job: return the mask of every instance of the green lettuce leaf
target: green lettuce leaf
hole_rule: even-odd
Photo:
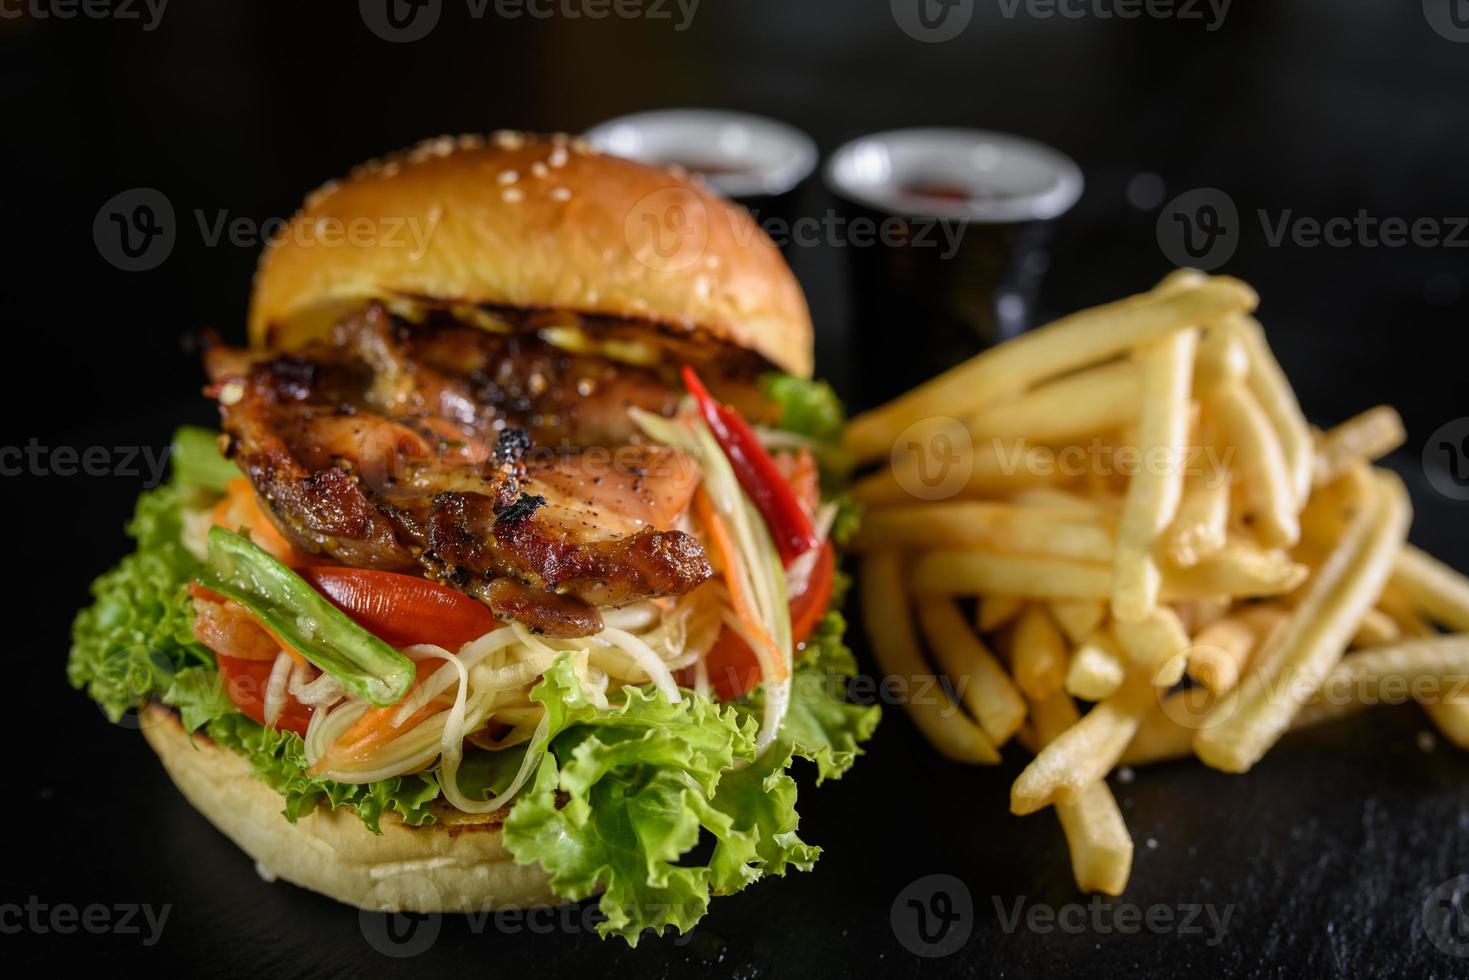
[[[186,668],[177,672],[161,699],[163,703],[173,707],[179,711],[181,723],[185,730],[192,733],[213,720],[239,712],[226,693],[218,670],[211,666]]]
[[[319,806],[351,807],[371,832],[379,834],[382,814],[396,811],[408,825],[421,826],[435,821],[432,805],[440,795],[436,773],[429,771],[361,784],[346,784],[318,778],[308,773],[303,739],[295,733],[265,727],[237,712],[213,718],[204,727],[204,732],[214,743],[242,753],[249,761],[255,774],[284,797],[283,817],[293,823]]]
[[[190,666],[213,665],[213,655],[192,637],[192,614],[184,588],[201,565],[180,543],[181,506],[192,489],[176,483],[143,492],[126,532],[138,542],[138,549],[92,583],[93,604],[79,613],[74,621],[67,671],[72,686],[84,689],[114,722],[143,702],[168,690],[177,672]]]
[[[790,747],[775,747],[760,761],[755,758],[756,721],[734,709],[690,693],[674,705],[652,690],[627,689],[624,702],[604,712],[588,701],[576,679],[571,655],[560,656],[530,696],[545,706],[549,729],[531,751],[544,751],[531,787],[516,801],[505,824],[505,843],[518,862],[539,861],[551,875],[555,893],[579,900],[601,891],[599,933],[620,936],[634,946],[645,929],[659,933],[669,926],[684,933],[703,916],[711,894],[737,891],[765,874],[783,874],[789,865],[808,869],[820,851],[798,839],[794,784],[785,772]],[[687,860],[705,832],[716,842],[707,865]]]
[[[845,409],[831,386],[825,381],[805,379],[782,373],[768,373],[761,378],[763,395],[780,407],[781,413],[778,425],[782,430],[800,435],[817,442],[834,445],[840,443],[845,423]]]
[[[400,814],[406,823],[416,826],[435,822],[431,805],[440,795],[435,773],[420,773],[363,784],[344,784],[309,775],[302,737],[296,734],[262,726],[236,710],[225,694],[220,676],[213,667],[198,667],[180,671],[161,700],[179,711],[182,724],[190,733],[202,728],[210,741],[246,756],[256,775],[283,795],[283,817],[292,822],[323,804],[333,808],[352,807],[371,832],[380,833],[380,817],[391,810]]]
[[[830,778],[840,778],[853,764],[862,751],[859,745],[873,735],[882,715],[880,705],[855,705],[846,700],[846,682],[856,671],[855,659],[843,640],[846,623],[842,614],[833,610],[826,615],[806,643],[793,671],[791,701],[780,735],[791,744],[793,753],[816,764],[818,785]],[[751,718],[760,718],[764,708],[764,689],[759,687],[737,703],[737,709]]]
[[[846,419],[844,407],[829,384],[824,381],[805,379],[783,373],[769,373],[761,378],[763,396],[779,408],[778,428],[807,439],[819,465],[823,489],[826,495],[841,500],[840,488],[847,484],[855,463],[843,446],[842,437]],[[850,534],[851,524],[840,519],[838,525],[845,533]],[[847,497],[843,509],[850,510],[856,506]],[[846,537],[833,534],[838,543],[844,543]]]
[[[171,443],[171,460],[175,481],[222,493],[226,490],[231,480],[244,476],[242,471],[219,452],[219,433],[195,426],[185,425],[176,430]]]

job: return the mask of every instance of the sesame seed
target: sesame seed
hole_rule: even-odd
[[[565,187],[556,187],[550,193],[550,197],[554,200],[563,202],[569,200],[571,196],[570,190]]]
[[[537,161],[531,165],[531,172],[534,177],[539,178],[546,178],[549,174],[549,170],[544,162]]]
[[[563,167],[567,161],[568,157],[566,149],[561,146],[557,146],[552,151],[547,161],[551,167]]]
[[[502,149],[517,149],[523,146],[525,141],[523,135],[517,132],[508,130],[499,130],[492,135],[493,144]]]
[[[523,200],[523,192],[518,188],[506,188],[502,193],[502,200],[508,203],[518,203]]]
[[[504,185],[514,184],[518,178],[518,173],[514,170],[507,170],[500,173],[497,179],[499,184]]]

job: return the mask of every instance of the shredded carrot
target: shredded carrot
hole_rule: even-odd
[[[230,481],[225,495],[212,511],[212,523],[236,532],[242,528],[248,530],[254,543],[290,567],[297,568],[311,564],[310,557],[297,550],[278,528],[264,510],[251,482],[243,476]]]
[[[436,701],[432,701],[412,713],[401,725],[395,726],[391,722],[401,705],[370,708],[332,745],[312,769],[315,774],[326,769],[329,760],[360,759],[379,748],[398,734],[408,731],[427,718],[447,709],[447,705]],[[426,659],[416,664],[415,690],[444,663],[440,660]]]
[[[737,573],[743,568],[729,528],[715,508],[703,486],[696,490],[693,500],[696,513],[707,532],[724,572],[725,583],[730,593],[736,616],[753,641],[763,646],[769,653],[777,675],[767,679],[779,682],[789,677],[789,667],[773,640],[755,615],[751,598],[744,589],[743,576]]]

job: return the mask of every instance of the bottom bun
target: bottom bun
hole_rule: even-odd
[[[199,735],[190,738],[172,710],[150,704],[143,711],[142,731],[176,785],[193,806],[255,861],[263,878],[279,878],[359,908],[404,912],[461,912],[554,905],[560,902],[550,891],[549,878],[539,864],[517,865],[504,845],[500,823],[504,814],[474,815],[451,810],[439,814],[439,822],[421,827],[408,826],[397,813],[384,813],[379,836],[367,830],[354,810],[319,808],[292,823],[282,817],[282,797],[254,775],[246,758]]]

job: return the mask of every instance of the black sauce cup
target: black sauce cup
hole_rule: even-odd
[[[855,336],[858,400],[865,406],[881,402],[974,354],[1029,328],[1036,293],[1048,262],[1045,246],[1052,223],[1075,203],[1084,186],[1080,170],[1069,158],[1041,144],[1005,134],[963,129],[905,129],[863,136],[840,147],[825,166],[825,182],[838,200],[843,223]]]

